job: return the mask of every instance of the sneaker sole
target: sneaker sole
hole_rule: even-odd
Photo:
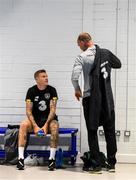
[[[24,170],[24,168],[15,168],[18,170]]]
[[[115,171],[115,169],[112,169],[108,170],[108,172],[114,173]]]
[[[89,173],[91,171],[88,171],[82,170],[83,173]]]
[[[48,167],[48,171],[53,171],[57,168],[54,167]]]
[[[102,171],[89,171],[90,174],[102,174]]]
[[[54,171],[56,169],[48,169],[48,171]]]

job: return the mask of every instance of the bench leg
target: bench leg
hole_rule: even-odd
[[[77,153],[76,148],[76,139],[77,141],[76,137],[76,133],[72,133],[71,136],[71,165],[74,165],[76,161],[76,157]]]

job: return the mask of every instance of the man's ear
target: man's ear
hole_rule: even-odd
[[[35,77],[36,82],[38,79],[38,75],[37,77]]]

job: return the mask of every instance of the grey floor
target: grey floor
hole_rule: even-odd
[[[117,164],[116,169],[116,173],[110,173],[106,171],[103,171],[103,173],[99,175],[87,173],[82,172],[81,164],[78,164],[74,167],[69,167],[65,169],[59,169],[52,172],[48,171],[47,166],[26,166],[25,170],[23,171],[18,171],[15,166],[9,166],[1,165],[0,168],[0,180],[91,180],[89,179],[98,180],[136,180],[136,164]]]

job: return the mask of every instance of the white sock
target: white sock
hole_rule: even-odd
[[[24,147],[18,147],[18,155],[19,155],[18,159],[24,159]]]
[[[49,159],[51,160],[51,159],[55,160],[56,148],[50,148],[50,155]]]

